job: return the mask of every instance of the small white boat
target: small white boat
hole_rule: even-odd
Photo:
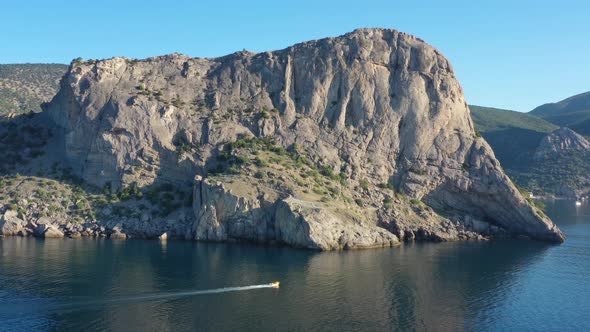
[[[575,204],[577,206],[581,206],[582,204],[580,201],[576,201]]]

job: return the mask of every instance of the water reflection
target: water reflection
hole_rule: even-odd
[[[590,238],[588,211],[577,212],[575,206],[551,204],[547,213],[558,218],[569,239],[565,245],[559,246],[527,241],[502,241],[406,245],[399,248],[389,249],[320,253],[271,247],[213,244],[173,241],[164,242],[135,240],[123,241],[81,239],[77,240],[7,238],[0,240],[0,325],[23,330],[186,330],[402,330],[414,329],[461,330],[533,329],[552,329],[550,318],[566,328],[590,327],[588,319],[578,315],[575,308],[587,306],[588,282],[577,276],[590,272],[588,243]],[[281,280],[281,290],[264,289],[245,292],[204,295],[148,302],[98,304],[75,311],[59,311],[59,305],[90,299],[99,301],[139,294],[196,290],[267,283]],[[569,311],[556,319],[552,303],[558,303]]]

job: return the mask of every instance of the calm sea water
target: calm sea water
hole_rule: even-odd
[[[498,241],[408,245],[390,249],[320,253],[301,250],[241,245],[209,244],[175,241],[164,243],[140,240],[118,241],[85,239],[43,240],[16,238],[0,239],[0,331],[93,330],[131,331],[240,330],[330,330],[337,331],[362,330],[583,331],[590,331],[590,206],[575,207],[572,202],[558,201],[548,205],[548,212],[568,237],[568,242],[559,246],[529,241]],[[277,280],[281,281],[281,289],[260,288],[233,292],[191,294],[185,292],[264,284]]]

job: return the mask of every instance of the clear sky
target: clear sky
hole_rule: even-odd
[[[416,35],[438,48],[449,58],[462,85],[469,103],[525,111],[546,102],[557,101],[574,94],[590,90],[590,0],[404,0],[311,1],[307,0],[218,1],[82,0],[0,0],[0,63],[47,62],[68,63],[77,56],[87,59],[123,56],[140,58],[174,52],[201,57],[219,56],[243,49],[258,51],[280,49],[301,41],[339,35],[360,27],[378,27],[393,28]]]

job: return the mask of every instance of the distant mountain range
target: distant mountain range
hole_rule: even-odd
[[[544,119],[559,126],[563,126],[568,127],[585,136],[590,136],[590,91],[588,91],[568,98],[556,103],[545,104],[536,108],[529,113],[530,114]]]
[[[590,136],[590,91],[566,99],[560,102],[542,105],[527,113],[472,105],[470,108],[476,128],[489,143],[508,174],[516,183],[535,193],[548,194],[559,196],[576,197],[587,195],[590,191],[590,144],[585,136]]]

